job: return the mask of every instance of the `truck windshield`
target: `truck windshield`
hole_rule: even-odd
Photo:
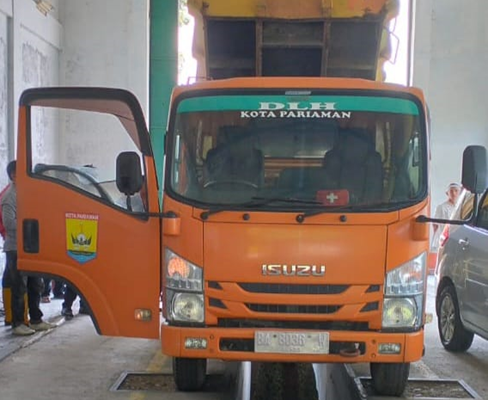
[[[377,212],[379,203],[387,210],[404,207],[407,202],[421,201],[426,195],[426,134],[419,103],[409,97],[389,95],[350,95],[312,94],[306,95],[288,94],[283,92],[279,94],[250,94],[200,95],[196,97],[186,97],[177,103],[168,139],[169,145],[166,184],[167,192],[184,202],[201,207],[250,207],[255,209],[258,204],[269,210],[288,210],[293,211],[328,207],[350,211],[372,208]]]

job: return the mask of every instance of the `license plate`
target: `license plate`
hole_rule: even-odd
[[[255,334],[255,353],[271,353],[294,354],[329,354],[329,332],[292,332],[270,331],[257,331]]]

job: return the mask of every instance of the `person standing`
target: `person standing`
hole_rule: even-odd
[[[2,292],[3,308],[4,306],[3,312],[5,316],[5,325],[11,325],[11,306],[10,285],[8,281],[8,277],[6,273],[6,267],[2,274]],[[3,241],[5,241],[6,230],[5,229],[1,213],[1,204],[0,206],[0,235]],[[10,186],[10,182],[0,193],[0,205],[2,200],[3,196]]]
[[[434,218],[439,219],[449,219],[453,213],[455,205],[460,193],[461,189],[461,185],[457,183],[450,183],[446,191],[447,200],[442,203],[435,208]],[[433,236],[432,247],[433,251],[437,251],[439,246],[440,237],[443,230],[444,224],[440,224],[434,223],[433,226],[434,235]]]
[[[40,308],[40,300],[42,289],[42,278],[28,277],[21,274],[17,267],[17,203],[16,180],[16,161],[11,161],[7,166],[7,174],[12,183],[1,200],[3,222],[6,230],[6,237],[4,245],[4,250],[6,254],[6,269],[11,282],[12,332],[14,335],[25,336],[33,334],[37,331],[44,331],[55,327],[56,326],[42,320],[43,314]],[[28,327],[24,321],[24,310],[25,304],[24,295],[27,291],[28,309],[30,319],[30,323]]]

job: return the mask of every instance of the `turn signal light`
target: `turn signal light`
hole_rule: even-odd
[[[173,257],[169,260],[168,267],[168,273],[169,277],[173,277],[176,275],[178,275],[183,278],[188,278],[190,274],[190,269],[186,261],[178,257]]]
[[[151,321],[152,319],[152,314],[151,310],[147,309],[136,309],[134,315],[136,320],[139,321]]]

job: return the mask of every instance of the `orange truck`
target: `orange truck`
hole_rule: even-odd
[[[21,270],[62,278],[84,296],[97,331],[103,335],[161,339],[163,353],[173,357],[174,380],[179,390],[198,390],[204,385],[207,359],[283,362],[370,363],[373,385],[381,394],[400,395],[408,379],[410,363],[421,359],[424,349],[426,263],[429,241],[428,225],[415,222],[418,216],[428,214],[430,203],[428,188],[428,126],[426,106],[421,90],[378,82],[373,79],[255,76],[207,81],[179,87],[173,92],[165,146],[164,171],[156,171],[154,153],[139,102],[126,90],[99,88],[42,88],[26,90],[20,99],[17,166],[19,238],[18,260]],[[162,204],[159,197],[157,175],[164,173]]]

